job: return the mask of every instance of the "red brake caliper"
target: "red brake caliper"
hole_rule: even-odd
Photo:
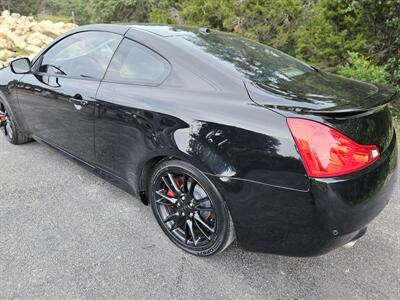
[[[5,113],[0,111],[0,127],[2,127],[5,123],[7,119],[7,117]]]
[[[170,189],[169,189],[166,194],[169,197],[173,197],[173,198],[177,197],[176,193]],[[179,178],[175,178],[175,181],[178,187],[180,187],[183,183],[183,181]]]
[[[167,196],[175,198],[176,196],[176,195],[173,191],[169,189],[166,194]]]

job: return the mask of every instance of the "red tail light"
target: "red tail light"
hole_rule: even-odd
[[[304,119],[288,118],[287,122],[296,144],[301,157],[303,161],[307,172],[310,177],[333,177],[348,174],[362,169],[370,165],[374,162],[379,159],[380,154],[378,148],[374,145],[361,145],[339,132],[332,128],[316,122]]]

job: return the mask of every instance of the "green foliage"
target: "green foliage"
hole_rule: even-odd
[[[294,47],[296,38],[295,33],[302,21],[305,8],[302,0],[250,0],[241,2],[237,9],[237,15],[234,23],[234,31],[241,33],[246,36],[280,49],[290,54],[294,54]]]
[[[144,22],[148,21],[148,17],[153,1],[143,0],[89,0],[90,9],[93,22],[103,22],[107,23],[118,22]]]
[[[365,35],[368,41],[367,46],[368,53],[373,55],[380,65],[386,64],[386,67],[389,73],[389,80],[394,84],[400,85],[400,0],[356,0],[354,5],[359,11],[361,16],[362,26],[365,31]]]
[[[72,12],[75,16],[75,22],[79,24],[85,24],[90,23],[90,18],[89,3],[84,1],[78,0],[62,0],[64,1],[56,0],[48,0],[47,2],[50,10],[53,12],[57,12],[57,16],[54,18],[63,18],[62,16],[68,16],[68,22],[72,22]],[[52,19],[47,16],[40,17],[46,19]],[[66,21],[64,18],[64,23]]]
[[[181,14],[186,23],[190,25],[194,25],[198,26],[216,28],[220,30],[229,30],[233,21],[235,17],[235,8],[234,1],[214,0],[185,0],[182,4],[182,10]]]
[[[17,47],[15,48],[16,56],[29,56],[30,53],[25,50],[24,50],[20,48]]]
[[[310,16],[297,31],[297,39],[296,52],[297,56],[306,60],[316,65],[329,67],[333,67],[345,63],[348,52],[359,52],[364,53],[366,41],[360,19],[360,12],[353,6],[353,1],[339,0],[319,0],[310,12]]]
[[[53,22],[55,23],[60,22],[69,23],[67,22],[72,22],[72,15],[68,16],[61,16],[63,15],[56,16],[50,15],[52,16],[46,16],[40,15],[42,16],[35,16],[35,21],[40,22],[44,20],[48,20]]]
[[[39,11],[40,5],[42,1],[38,0],[10,0],[6,1],[2,0],[0,4],[0,8],[3,10],[7,9],[11,11],[9,12],[15,13],[19,13],[22,15],[30,15],[35,14]]]
[[[175,24],[182,24],[183,21],[180,15],[180,11],[182,10],[182,0],[177,1],[171,0],[161,0],[154,3],[149,15],[149,20],[154,23]]]
[[[339,67],[338,74],[354,79],[367,82],[380,83],[387,83],[386,79],[388,74],[384,67],[380,67],[375,64],[362,55],[354,52],[350,52],[349,55],[348,62],[344,65]]]
[[[301,21],[304,8],[302,0],[257,0],[237,1],[215,0],[184,0],[178,1],[162,0],[153,6],[150,16],[150,21],[157,23],[185,23],[189,25],[200,26],[214,28],[225,31],[233,31],[293,54],[294,54],[295,35],[294,34]]]

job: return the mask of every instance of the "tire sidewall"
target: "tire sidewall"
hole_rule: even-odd
[[[7,133],[6,125],[1,129],[4,130],[4,131],[6,138],[10,143],[15,144],[17,139],[17,131],[15,125],[15,124],[12,118],[10,119],[9,117],[8,121],[11,127],[13,132],[12,133],[12,138],[10,138],[8,131]]]

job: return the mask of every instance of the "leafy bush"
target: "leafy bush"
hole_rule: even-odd
[[[337,73],[343,76],[354,79],[367,82],[380,83],[387,83],[387,80],[388,74],[384,67],[378,66],[364,56],[358,53],[350,52],[346,64],[339,67]]]
[[[400,86],[400,4],[400,0],[351,0],[354,6],[360,14],[361,25],[368,42],[366,46],[369,55],[373,56],[379,65],[386,65],[386,68],[389,73],[388,79],[392,85]]]
[[[296,55],[301,58],[316,65],[333,68],[344,63],[346,60],[348,52],[364,52],[366,41],[361,23],[361,16],[359,11],[352,4],[353,1],[343,0],[319,0],[310,10],[307,17],[297,31]]]
[[[182,0],[160,0],[155,2],[154,2],[151,10],[149,16],[149,21],[154,23],[175,24],[179,24],[184,23],[180,15],[180,11],[182,10]]]
[[[296,41],[295,32],[302,21],[305,8],[302,0],[277,0],[273,1],[269,0],[260,1],[252,0],[241,1],[236,14],[235,25],[234,30],[246,36],[254,39],[273,47],[278,48],[287,53],[294,55],[295,41]]]
[[[235,5],[234,1],[226,1],[204,0],[183,0],[182,10],[181,14],[186,23],[190,25],[203,26],[207,27],[216,28],[220,30],[229,30],[230,27],[235,16]]]

